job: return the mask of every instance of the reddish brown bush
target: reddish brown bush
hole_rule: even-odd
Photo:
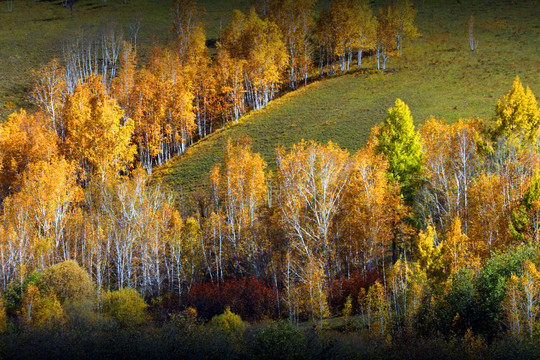
[[[354,312],[358,310],[358,295],[361,288],[367,288],[377,280],[382,278],[382,274],[378,271],[372,271],[364,274],[357,272],[352,273],[349,278],[343,277],[339,279],[332,279],[329,286],[329,291],[328,302],[333,312],[340,311],[346,300],[347,296],[351,295]]]
[[[274,318],[278,316],[278,301],[275,287],[270,286],[263,281],[254,277],[247,278],[234,278],[226,280],[219,284],[216,282],[207,282],[193,286],[187,295],[183,298],[183,304],[187,307],[195,307],[200,317],[205,319],[209,319],[216,315],[223,313],[226,307],[230,306],[231,311],[239,315],[245,320],[260,320],[266,318]]]

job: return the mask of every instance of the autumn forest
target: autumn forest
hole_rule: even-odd
[[[354,151],[341,146],[339,136],[323,142],[303,132],[300,141],[271,144],[269,157],[253,149],[260,139],[248,135],[246,116],[255,116],[288,95],[308,97],[311,86],[332,81],[384,77],[389,87],[402,69],[419,65],[411,54],[422,35],[417,18],[429,1],[305,0],[253,0],[239,11],[231,7],[228,22],[220,22],[215,38],[207,38],[205,19],[212,10],[192,0],[177,0],[169,5],[169,41],[141,41],[141,20],[131,21],[126,31],[112,20],[69,36],[60,53],[28,71],[27,104],[18,109],[6,102],[9,113],[0,123],[0,358],[77,358],[384,359],[537,358],[540,354],[540,113],[538,102],[538,68],[530,85],[518,72],[504,72],[503,92],[487,97],[487,118],[472,114],[450,122],[438,114],[412,121],[415,108],[398,96],[388,104]],[[184,188],[162,179],[185,176],[167,167],[189,159],[191,148],[217,141],[224,138],[216,160],[196,169],[203,180]],[[477,28],[488,23],[468,13],[462,26],[464,51],[482,57]],[[65,9],[71,18],[81,15],[83,2],[70,0],[47,5]],[[17,12],[17,1],[8,0],[8,14]],[[513,0],[512,6],[529,6],[528,0]]]

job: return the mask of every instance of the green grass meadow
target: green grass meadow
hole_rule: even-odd
[[[417,13],[417,23],[421,36],[413,41],[406,41],[402,58],[391,58],[384,73],[377,73],[375,59],[369,58],[363,62],[361,70],[356,69],[350,74],[322,80],[275,100],[266,109],[246,115],[238,124],[232,124],[197,143],[160,170],[158,174],[174,190],[189,193],[205,183],[209,172],[214,164],[221,161],[223,148],[228,138],[234,139],[246,134],[253,138],[253,150],[261,153],[271,169],[275,167],[275,148],[282,145],[288,147],[302,139],[311,139],[323,142],[332,141],[353,153],[364,145],[372,127],[384,120],[388,108],[392,106],[397,97],[408,103],[417,126],[432,116],[452,122],[462,118],[479,117],[487,120],[492,117],[497,99],[509,89],[515,76],[519,75],[523,83],[531,88],[536,95],[540,95],[540,10],[533,2],[454,1],[435,1],[425,0],[424,10]],[[475,33],[479,43],[479,50],[473,52],[468,47],[466,23],[472,13],[475,17]]]

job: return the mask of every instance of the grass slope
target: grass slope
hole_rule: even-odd
[[[114,22],[123,27],[127,32],[128,24],[136,19],[140,19],[141,25],[138,41],[139,55],[155,43],[163,43],[171,39],[170,31],[172,24],[170,10],[173,0],[122,0],[80,0],[75,3],[73,17],[70,14],[70,9],[62,6],[60,1],[28,1],[14,1],[13,11],[9,14],[6,2],[0,2],[0,123],[16,108],[27,108],[31,106],[26,100],[26,93],[30,85],[31,70],[55,57],[62,58],[62,44],[83,27],[95,27],[102,23]],[[198,4],[207,8],[206,22],[208,38],[216,38],[221,23],[227,24],[233,8],[246,9],[250,0],[199,0]],[[125,38],[130,36],[126,33]]]
[[[403,57],[390,59],[387,73],[372,73],[376,65],[373,58],[365,63],[366,70],[317,82],[272,102],[266,109],[246,115],[238,124],[230,125],[195,144],[156,173],[175,191],[189,193],[205,183],[212,166],[222,160],[222,151],[228,138],[234,139],[246,134],[252,137],[254,150],[261,153],[271,168],[275,168],[274,157],[276,147],[282,145],[287,147],[303,139],[311,139],[323,142],[332,141],[353,153],[364,145],[372,126],[383,121],[388,109],[398,97],[407,103],[417,124],[432,116],[452,122],[460,118],[475,117],[489,119],[493,114],[498,97],[506,92],[515,76],[519,75],[523,83],[531,88],[536,95],[540,95],[539,59],[540,39],[540,11],[533,1],[516,3],[508,1],[504,3],[483,0],[475,1],[427,1],[424,10],[418,13],[417,20],[421,37],[412,42],[406,42]],[[466,35],[466,23],[469,15],[475,13],[475,31],[480,50],[473,52],[469,50]]]

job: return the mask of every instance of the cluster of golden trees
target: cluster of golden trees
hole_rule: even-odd
[[[327,281],[336,274],[334,235],[331,228],[335,217],[341,215],[342,200],[353,163],[346,152],[333,145],[323,146],[313,143],[302,143],[290,153],[280,151],[279,160],[286,175],[299,186],[289,196],[303,196],[302,204],[279,202],[281,211],[291,217],[288,227],[271,228],[278,212],[271,198],[276,197],[263,170],[266,166],[258,154],[251,153],[248,140],[229,144],[224,165],[214,170],[211,177],[214,188],[214,210],[209,217],[197,216],[183,219],[175,208],[172,195],[149,181],[141,169],[132,170],[136,161],[150,173],[154,165],[163,163],[198,137],[205,137],[217,124],[238,119],[250,108],[258,109],[266,105],[286,83],[293,89],[305,82],[312,67],[314,43],[320,47],[330,73],[334,71],[335,61],[345,59],[339,51],[358,52],[360,65],[362,50],[373,50],[374,20],[366,2],[361,9],[337,2],[322,15],[335,22],[344,22],[348,38],[343,40],[327,21],[313,22],[313,1],[274,1],[256,4],[247,15],[235,10],[231,25],[222,32],[214,60],[209,56],[201,17],[205,12],[189,0],[180,0],[173,6],[175,44],[170,48],[151,49],[143,67],[136,64],[136,41],[126,42],[114,27],[100,29],[96,34],[85,32],[64,47],[64,62],[54,60],[34,71],[31,97],[40,111],[32,114],[22,110],[11,115],[0,127],[0,197],[2,205],[0,223],[1,286],[5,289],[14,282],[22,283],[33,270],[44,270],[59,262],[75,259],[91,274],[99,290],[133,287],[146,296],[172,290],[180,295],[195,282],[209,277],[220,281],[227,277],[254,274],[281,284],[283,272],[278,255],[288,256],[287,283],[294,287],[300,275],[310,280],[308,290],[314,304],[324,298],[322,276]],[[344,164],[328,163],[328,197],[322,204],[311,204],[306,197],[320,185],[313,160],[325,156]],[[383,214],[388,192],[395,198],[396,190],[385,190],[384,164],[374,170],[363,164],[373,178],[362,178],[383,192],[376,201],[383,201],[371,215]],[[272,240],[279,232],[295,230],[295,246],[274,244]],[[378,238],[375,249],[364,249],[365,264],[379,263],[382,240]],[[59,310],[53,295],[45,298],[47,311]],[[29,288],[28,303],[35,304],[40,295],[38,289]],[[298,206],[315,212],[324,211],[323,217],[305,214]],[[311,166],[311,174],[306,177],[298,166]],[[333,180],[333,171],[339,171],[339,179]],[[307,263],[311,270],[299,272]],[[354,256],[350,262],[360,263]],[[406,8],[415,13],[406,1]]]
[[[145,311],[148,306],[138,292],[132,288],[123,288],[117,291],[105,291],[97,292],[96,285],[87,272],[71,259],[51,266],[40,272],[33,272],[27,276],[23,283],[14,283],[4,292],[2,302],[0,306],[0,333],[4,333],[7,322],[6,315],[18,318],[22,324],[38,329],[49,328],[60,328],[69,323],[73,325],[79,322],[96,325],[112,320],[122,326],[126,326],[143,323],[148,319]]]
[[[360,68],[363,51],[375,52],[377,63],[377,69],[386,69],[386,63],[391,56],[401,56],[404,38],[414,38],[419,35],[414,24],[414,17],[416,12],[411,1],[405,0],[392,0],[384,7],[379,10],[376,17],[368,1],[344,0],[337,0],[332,2],[329,8],[322,11],[317,21],[314,33],[319,53],[319,65],[321,76],[326,64],[326,72],[330,74],[336,72],[336,63],[339,63],[340,72],[348,71],[355,52],[357,53],[357,63]]]
[[[307,317],[319,322],[330,313],[327,301],[330,282],[354,274],[381,273],[381,279],[359,296],[360,310],[375,333],[386,334],[390,326],[410,326],[419,307],[418,296],[430,286],[441,292],[461,268],[477,269],[495,252],[520,243],[538,244],[540,215],[539,136],[540,111],[530,89],[525,90],[517,77],[508,93],[498,101],[494,119],[485,123],[477,119],[449,123],[431,118],[416,132],[408,107],[398,99],[384,122],[373,130],[368,144],[353,155],[330,142],[326,146],[309,140],[276,151],[277,173],[265,172],[266,164],[260,155],[252,151],[250,138],[228,141],[223,161],[209,173],[211,188],[198,213],[182,218],[170,193],[150,181],[145,171],[140,168],[123,177],[115,176],[135,153],[127,135],[124,142],[121,134],[133,128],[133,120],[123,121],[117,102],[105,96],[98,78],[89,83],[79,84],[64,111],[67,121],[54,128],[50,117],[17,112],[0,126],[0,156],[2,171],[3,197],[0,221],[0,283],[4,289],[14,282],[22,282],[32,270],[43,270],[61,261],[75,260],[92,275],[99,291],[132,287],[147,297],[170,291],[180,296],[197,282],[208,280],[219,282],[231,277],[256,276],[276,285],[278,301],[285,304],[292,322]],[[526,316],[539,317],[524,313],[528,282],[527,274],[513,280],[505,306],[522,309],[511,320],[514,328],[524,329],[527,324]],[[101,119],[99,127],[88,119]]]
[[[357,51],[360,63],[363,50],[375,50],[385,63],[388,51],[401,50],[403,38],[415,36],[410,3],[396,1],[382,9],[376,21],[367,3],[336,1],[322,13],[316,26],[311,20],[312,1],[261,1],[248,15],[235,11],[230,27],[223,32],[215,62],[208,56],[199,8],[192,1],[179,1],[173,9],[176,46],[170,49],[154,48],[144,66],[137,69],[133,46],[124,42],[115,76],[92,73],[70,87],[62,67],[56,59],[36,71],[32,95],[41,111],[31,115],[22,110],[0,125],[1,210],[0,215],[0,286],[5,289],[14,282],[21,282],[34,270],[43,270],[66,260],[76,260],[93,278],[99,291],[131,287],[148,297],[171,291],[180,296],[198,281],[211,280],[219,283],[230,277],[257,276],[276,285],[278,301],[285,304],[292,322],[307,318],[320,323],[329,313],[327,298],[331,281],[354,274],[381,273],[381,279],[359,293],[360,312],[373,332],[385,337],[393,326],[412,327],[421,296],[429,288],[442,293],[457,272],[465,268],[478,269],[495,252],[521,243],[538,244],[540,227],[540,180],[539,169],[540,111],[533,93],[516,78],[511,89],[498,102],[492,120],[464,119],[450,125],[439,119],[430,119],[416,132],[408,106],[398,99],[381,125],[374,128],[366,146],[353,155],[331,142],[325,145],[309,141],[276,150],[277,172],[265,172],[267,166],[260,155],[252,151],[250,138],[228,141],[223,161],[209,173],[211,187],[198,212],[189,217],[181,216],[172,194],[149,180],[146,171],[184,149],[198,130],[201,137],[211,130],[217,117],[234,121],[250,107],[259,108],[271,100],[287,75],[291,89],[306,80],[311,64],[311,39],[319,43],[320,66],[333,73],[336,63],[345,72]],[[539,277],[533,264],[525,263],[523,275],[510,278],[504,303],[509,329],[516,334],[531,333],[538,317]],[[28,307],[34,303],[38,289],[30,288]],[[52,294],[47,309],[56,309]],[[137,156],[141,166],[131,170]]]
[[[231,121],[236,121],[250,109],[257,110],[267,105],[285,85],[293,89],[306,82],[317,56],[321,75],[334,73],[338,62],[342,72],[348,71],[355,52],[360,67],[363,51],[375,51],[378,63],[381,58],[383,70],[389,56],[401,51],[403,38],[418,36],[413,23],[415,12],[409,0],[396,0],[390,3],[375,17],[367,1],[337,0],[320,13],[318,21],[313,20],[315,0],[292,1],[288,0],[256,1],[247,15],[235,9],[230,25],[221,32],[214,58],[209,55],[202,18],[205,9],[197,7],[194,0],[178,0],[172,7],[174,44],[167,48],[157,46],[150,51],[142,66],[137,66],[135,31],[130,42],[123,41],[120,31],[113,26],[103,27],[95,33],[83,32],[64,47],[64,61],[53,60],[35,71],[31,97],[38,108],[49,118],[47,126],[56,133],[61,143],[86,153],[95,146],[91,141],[104,141],[100,146],[113,146],[102,139],[118,133],[121,138],[132,141],[136,149],[116,149],[116,159],[104,158],[111,154],[80,154],[85,170],[112,168],[117,170],[135,159],[150,173],[154,165],[161,165],[196,139],[204,137],[217,127]],[[103,128],[110,133],[98,134]],[[118,146],[125,148],[123,139]]]
[[[248,138],[228,143],[224,163],[216,166],[210,174],[213,203],[200,223],[207,253],[203,256],[210,277],[219,280],[226,276],[258,275],[280,284],[283,299],[293,321],[306,316],[317,322],[329,313],[326,299],[331,281],[358,271],[363,274],[380,271],[381,279],[358,298],[362,313],[377,332],[386,333],[386,326],[411,326],[425,291],[443,292],[458,272],[464,269],[479,270],[492,255],[520,244],[538,244],[538,221],[540,212],[539,141],[540,110],[530,89],[525,90],[516,77],[511,90],[498,101],[494,118],[485,123],[478,119],[464,119],[450,125],[441,120],[430,119],[416,132],[407,106],[398,99],[384,123],[373,129],[369,143],[354,156],[332,143],[324,145],[304,141],[287,149],[276,149],[277,174],[264,173],[265,164],[260,156],[251,152]],[[416,227],[425,229],[418,234]]]

